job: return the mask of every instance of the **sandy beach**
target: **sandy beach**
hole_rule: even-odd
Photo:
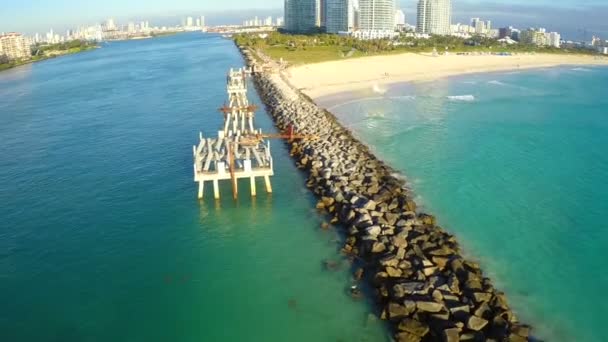
[[[427,81],[449,76],[473,73],[517,70],[535,68],[553,67],[563,65],[579,66],[584,65],[608,65],[608,58],[594,56],[541,54],[504,56],[484,55],[451,55],[435,57],[429,54],[417,54],[408,53],[397,55],[368,57],[306,65],[290,68],[285,73],[290,83],[314,99],[339,93],[373,88],[394,83],[421,81]]]

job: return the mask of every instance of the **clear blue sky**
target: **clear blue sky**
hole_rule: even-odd
[[[30,33],[37,31],[45,31],[52,27],[59,30],[80,25],[96,23],[107,17],[113,17],[118,19],[131,18],[155,18],[176,16],[175,23],[179,22],[177,16],[189,14],[193,15],[229,11],[240,11],[254,9],[281,10],[283,5],[283,0],[103,0],[99,1],[49,0],[0,0],[0,31],[14,31]],[[499,0],[452,0],[456,19],[460,16],[464,18],[470,13],[472,17],[481,14],[504,16],[505,10],[515,17],[520,16],[534,17],[542,19],[544,13],[552,14],[555,19],[563,18],[564,24],[575,25],[567,22],[574,20],[567,14],[574,10],[579,14],[582,20],[590,14],[601,14],[604,22],[608,22],[608,0],[512,0],[507,3]],[[411,15],[415,9],[416,0],[401,0],[400,4],[406,11],[411,22]],[[593,28],[596,23],[581,22],[579,26],[584,24],[600,32],[605,28],[600,21],[596,24],[602,27]],[[532,7],[529,12],[525,7]]]

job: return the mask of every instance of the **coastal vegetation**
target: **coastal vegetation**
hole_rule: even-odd
[[[241,34],[234,37],[237,45],[261,51],[270,57],[276,60],[282,59],[292,65],[308,64],[349,58],[402,53],[430,53],[434,51],[454,53],[541,53],[564,54],[593,54],[593,51],[582,49],[573,49],[546,47],[520,43],[509,45],[495,39],[476,36],[469,39],[449,36],[432,36],[427,39],[409,37],[402,35],[395,39],[359,40],[352,37],[326,34],[300,35],[285,34],[278,32],[273,32],[264,38],[254,34]]]
[[[77,53],[93,49],[97,47],[97,43],[79,40],[74,40],[69,42],[54,44],[47,44],[45,45],[39,44],[32,46],[31,55],[30,59],[13,60],[9,60],[6,58],[0,58],[0,71],[23,65],[48,59],[64,55]]]

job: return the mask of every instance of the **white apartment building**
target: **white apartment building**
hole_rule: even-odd
[[[406,20],[404,12],[400,9],[399,9],[395,11],[395,25],[396,27],[400,27],[405,26],[406,22]]]
[[[7,33],[9,34],[0,35],[0,55],[5,55],[9,59],[19,59],[30,58],[31,56],[30,45],[29,40],[22,35],[18,33]]]
[[[395,0],[359,0],[359,7],[360,15],[359,29],[363,31],[394,31],[395,25]]]
[[[446,35],[451,34],[451,0],[419,0],[418,6],[417,23],[417,33],[429,34]]]

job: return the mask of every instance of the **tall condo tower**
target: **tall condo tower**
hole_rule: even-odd
[[[389,31],[394,30],[395,8],[395,0],[359,0],[360,18],[359,29],[364,30],[370,30]]]
[[[325,25],[328,33],[336,33],[350,30],[349,29],[349,22],[350,6],[352,7],[349,0],[325,0],[326,10]]]
[[[446,35],[450,33],[451,17],[451,0],[419,0],[417,18],[417,32],[420,33]]]
[[[303,33],[313,31],[317,26],[318,20],[320,13],[318,10],[319,0],[285,0],[284,5],[284,12],[285,21],[284,26],[286,30],[290,32]]]

